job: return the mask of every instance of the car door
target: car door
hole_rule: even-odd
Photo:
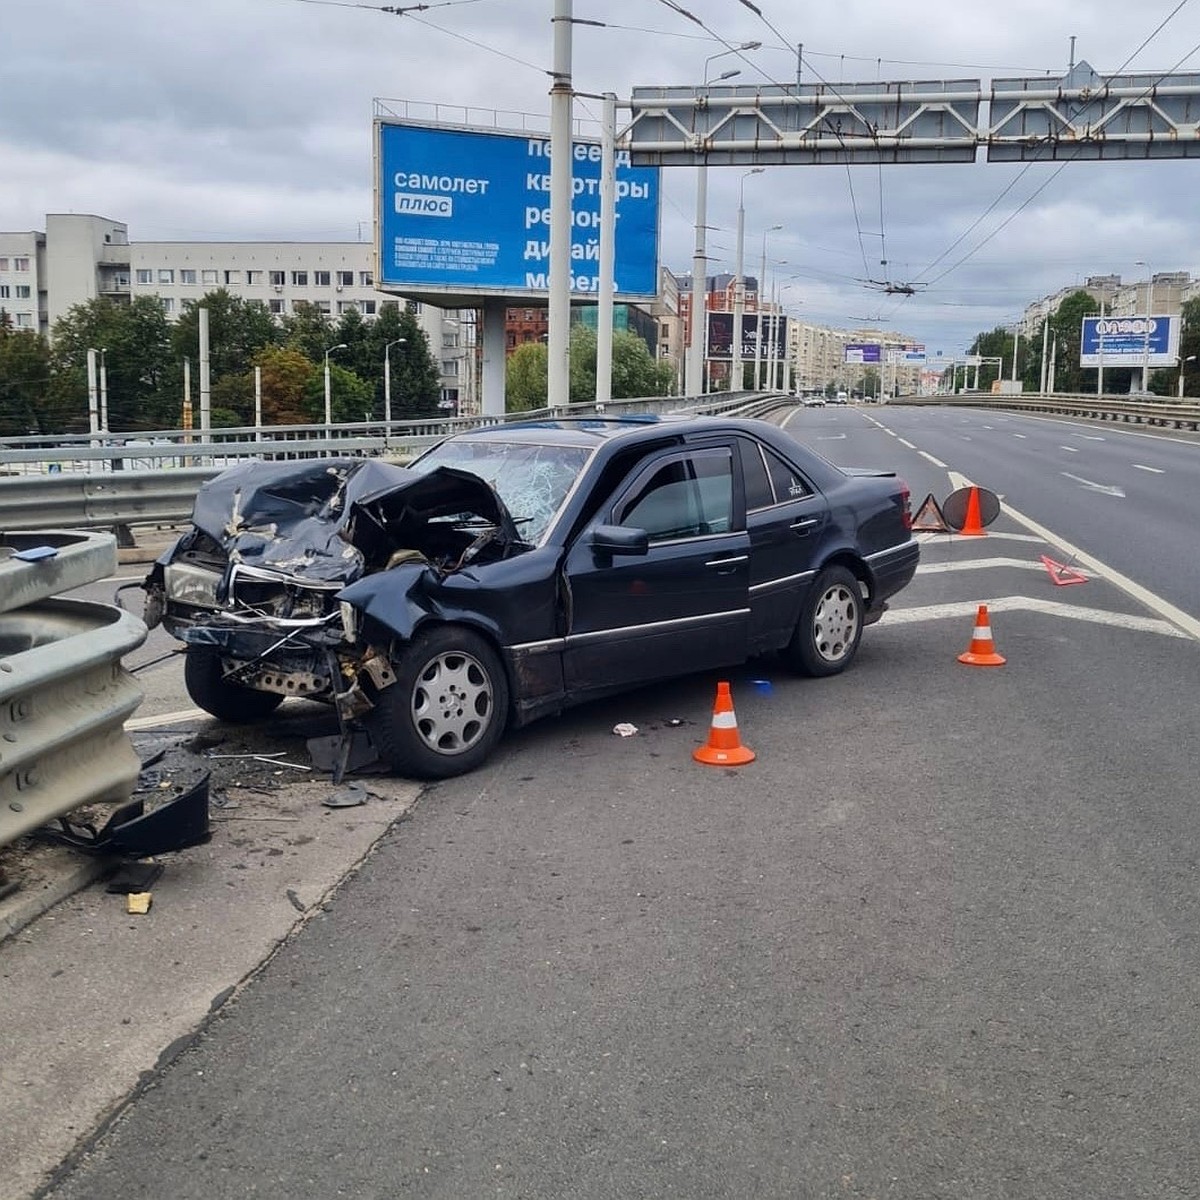
[[[743,527],[744,507],[733,467],[731,445],[674,449],[654,454],[635,468],[568,552],[563,569],[569,616],[564,648],[564,673],[568,694],[611,689],[744,661],[747,649],[749,566],[749,539]],[[607,531],[609,547],[627,540],[630,550],[600,549],[596,539]]]
[[[786,645],[796,627],[803,599],[815,576],[828,523],[828,504],[822,493],[792,464],[754,438],[737,438],[746,499],[746,525],[750,540],[749,617],[749,653],[760,653]]]

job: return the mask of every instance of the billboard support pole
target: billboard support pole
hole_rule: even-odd
[[[597,323],[596,403],[598,407],[612,398],[612,380],[616,189],[615,149],[617,96],[608,91],[603,97],[600,193],[599,292]]]
[[[482,327],[481,412],[483,416],[502,417],[506,411],[506,344],[505,321],[508,301],[503,297],[486,297],[483,302]]]
[[[694,397],[705,393],[703,372],[707,317],[706,298],[706,253],[707,165],[702,162],[697,167],[697,180],[694,253],[693,257],[689,339],[687,357],[685,390],[687,395]]]
[[[565,406],[569,401],[569,349],[571,293],[570,286],[573,169],[572,122],[572,0],[553,0],[553,83],[550,93],[551,156],[550,205],[551,212],[548,323],[548,404],[552,407]]]

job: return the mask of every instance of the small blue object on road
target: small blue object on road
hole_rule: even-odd
[[[15,553],[12,557],[25,562],[35,562],[56,557],[58,548],[47,545],[42,545],[28,548]]]

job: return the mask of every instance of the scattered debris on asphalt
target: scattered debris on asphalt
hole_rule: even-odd
[[[152,893],[148,892],[130,893],[127,896],[126,910],[128,914],[135,915],[147,914],[150,910],[152,903]]]
[[[360,783],[349,783],[337,789],[321,801],[322,805],[331,808],[344,808],[360,806],[366,803],[368,798],[368,790]]]
[[[622,737],[629,737],[638,734],[638,727],[625,721],[614,726],[613,733]]]

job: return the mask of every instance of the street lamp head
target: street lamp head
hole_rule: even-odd
[[[730,79],[741,74],[740,69],[734,69],[722,73],[722,74],[717,77],[716,82],[719,82]]]

